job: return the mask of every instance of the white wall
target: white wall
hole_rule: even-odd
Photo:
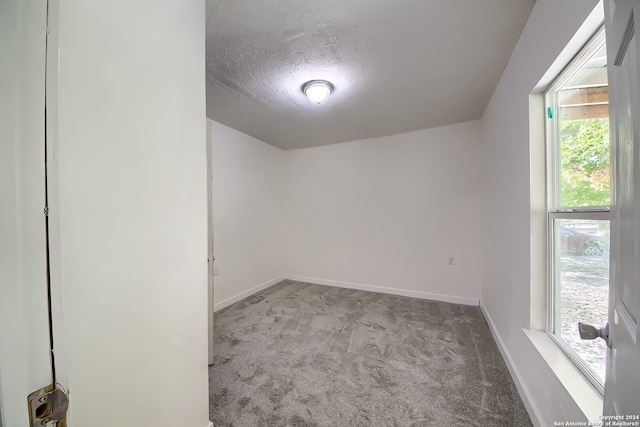
[[[185,2],[178,0],[156,0],[89,2],[82,0],[59,0],[59,60],[56,108],[57,126],[54,185],[59,189],[51,205],[60,237],[52,245],[60,277],[55,277],[55,291],[63,295],[66,366],[71,398],[71,426],[182,426],[205,427],[208,423],[207,344],[207,221],[204,21],[204,2]]]
[[[236,301],[254,288],[266,284],[271,284],[286,273],[285,256],[285,242],[287,234],[288,215],[287,173],[288,163],[284,151],[216,122],[210,121],[211,127],[213,182],[214,252],[219,273],[214,279],[214,296],[216,310]]]
[[[288,151],[291,171],[289,175],[291,240],[287,245],[288,273],[294,275],[356,284],[399,289],[415,293],[445,295],[478,301],[480,294],[481,254],[485,249],[481,241],[481,209],[480,130],[478,121],[380,138]],[[449,256],[454,258],[454,265],[447,265]]]
[[[521,329],[541,326],[540,313],[531,313],[532,295],[544,299],[544,290],[531,288],[531,243],[531,225],[529,95],[541,80],[595,6],[597,0],[538,0],[490,103],[481,121],[368,140],[282,152],[217,125],[232,139],[241,140],[255,148],[236,149],[235,167],[216,172],[217,192],[229,191],[223,198],[236,204],[225,215],[244,217],[233,227],[242,230],[245,225],[262,219],[259,210],[250,214],[241,208],[260,206],[265,195],[250,188],[230,187],[228,177],[257,181],[264,179],[266,188],[283,178],[287,183],[286,194],[276,191],[277,198],[290,201],[284,217],[291,227],[275,222],[271,230],[285,229],[285,261],[273,258],[259,269],[337,283],[393,288],[404,293],[448,295],[465,299],[480,299],[500,342],[522,383],[530,407],[543,425],[552,425],[555,420],[583,420],[583,414]],[[226,299],[270,279],[268,274],[255,280],[247,276],[220,290]],[[246,237],[240,239],[233,264],[241,265],[254,240]],[[282,164],[289,174],[284,178],[275,172]],[[222,263],[216,286],[220,286],[226,266]],[[216,240],[224,227],[216,217]],[[448,257],[454,257],[454,266],[447,266]],[[266,224],[271,224],[275,215],[269,214]],[[262,227],[256,227],[257,233],[266,233]],[[542,281],[532,286],[546,288]]]
[[[42,2],[26,2],[18,0],[2,0],[0,4],[0,409],[0,426],[23,426],[28,424],[26,396],[51,382],[49,355],[48,317],[46,301],[46,285],[44,203],[44,76],[46,4]]]
[[[530,210],[529,95],[596,5],[597,1],[571,0],[538,0],[481,122],[483,132],[484,180],[483,229],[484,233],[482,302],[516,368],[519,372],[532,400],[545,425],[553,425],[553,421],[582,420],[582,414],[520,329],[530,327],[532,319],[539,315],[530,311],[532,293],[538,296],[539,290],[530,286],[546,288],[546,282],[531,283],[530,254]]]

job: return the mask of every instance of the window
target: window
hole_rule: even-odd
[[[607,322],[609,283],[609,245],[611,184],[608,102],[607,62],[604,31],[600,29],[545,92],[547,145],[547,190],[549,278],[549,311],[548,332],[601,393],[604,385],[606,358],[606,343],[602,340],[580,341],[577,324],[582,321],[602,327]]]

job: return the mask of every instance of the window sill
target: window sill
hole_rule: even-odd
[[[603,402],[603,397],[584,376],[580,371],[549,336],[544,332],[523,329],[523,331],[540,354],[582,412],[588,421],[599,421],[602,414]]]

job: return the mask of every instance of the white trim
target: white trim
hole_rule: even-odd
[[[285,279],[321,285],[360,290],[410,297],[414,298],[432,300],[466,305],[479,306],[479,300],[477,299],[453,296],[430,293],[393,288],[383,287],[339,281],[302,276],[292,275],[286,275]]]
[[[480,309],[486,320],[490,330],[497,344],[499,350],[505,362],[517,389],[534,426],[539,427],[543,425],[542,421],[544,418],[542,417],[540,409],[536,406],[531,396],[519,371],[515,365],[512,358],[496,328],[491,316],[489,315],[481,301],[480,302]]]
[[[479,306],[479,300],[476,299],[406,290],[395,288],[382,287],[323,279],[294,275],[285,275],[271,280],[234,296],[214,305],[214,311],[218,311],[260,291],[268,288],[284,280],[289,280],[314,284],[359,290],[403,296],[415,298],[475,306]]]
[[[208,426],[209,427],[214,427],[214,425],[212,421],[209,421]]]
[[[580,409],[587,420],[594,423],[598,422],[603,412],[603,398],[600,393],[560,348],[552,338],[545,332],[522,329],[525,334],[542,357],[555,375],[562,384],[575,403]]]
[[[280,276],[262,284],[241,293],[233,297],[227,299],[221,302],[214,305],[214,312],[218,311],[231,305],[239,301],[260,291],[270,287],[286,279],[286,276]]]
[[[207,136],[206,140],[207,172],[207,219],[208,229],[207,233],[208,237],[207,265],[208,275],[208,363],[211,366],[214,362],[214,344],[215,340],[214,333],[214,266],[214,236],[213,205],[213,176],[212,139],[212,123],[210,119],[207,119],[206,126],[206,130]]]

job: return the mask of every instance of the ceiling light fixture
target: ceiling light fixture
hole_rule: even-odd
[[[307,82],[302,86],[302,90],[311,102],[318,104],[322,104],[329,96],[332,92],[334,87],[329,81],[323,80],[312,80]]]

